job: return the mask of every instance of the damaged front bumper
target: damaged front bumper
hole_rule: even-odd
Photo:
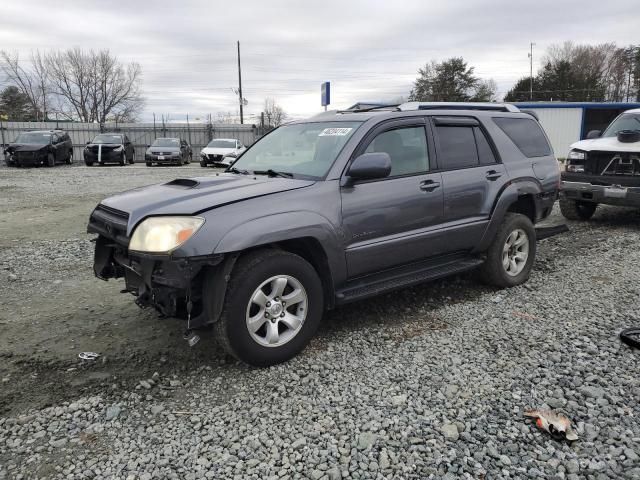
[[[207,272],[222,264],[225,259],[223,255],[213,255],[200,257],[174,258],[170,255],[157,255],[134,253],[129,252],[126,246],[100,234],[95,241],[94,272],[97,277],[105,281],[111,278],[125,278],[125,291],[136,296],[136,304],[142,308],[153,307],[164,316],[189,319],[188,329],[201,327],[216,319],[211,314],[211,309],[206,308],[203,290]]]

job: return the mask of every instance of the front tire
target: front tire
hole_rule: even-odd
[[[152,162],[147,161],[146,164],[147,167],[151,167],[152,166]]]
[[[535,259],[536,249],[536,235],[534,226],[530,219],[524,215],[515,213],[507,213],[495,236],[493,241],[487,252],[487,259],[480,269],[481,276],[486,283],[500,287],[507,288],[522,284],[528,280]]]
[[[236,358],[256,367],[266,367],[287,361],[299,353],[309,343],[319,324],[323,313],[323,293],[321,281],[315,270],[307,261],[295,254],[274,249],[253,252],[241,258],[231,274],[220,319],[215,324],[216,336],[225,350]],[[214,282],[206,281],[204,296],[211,298],[217,293],[209,290]]]
[[[559,202],[561,212],[564,217],[570,220],[588,220],[593,216],[597,208],[597,203],[587,202],[582,202],[569,199],[561,195]]]

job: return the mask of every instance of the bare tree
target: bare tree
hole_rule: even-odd
[[[0,63],[0,67],[6,76],[23,94],[27,96],[34,112],[43,119],[46,119],[49,107],[50,90],[49,87],[49,73],[46,67],[44,57],[39,50],[32,52],[29,65],[24,65],[20,60],[18,52],[11,53],[3,50],[0,53],[0,59],[4,62]]]
[[[281,125],[287,119],[287,115],[283,108],[278,105],[273,98],[266,98],[264,105],[264,114],[267,121],[267,127],[276,127]]]
[[[120,121],[133,121],[141,110],[144,103],[140,93],[141,67],[138,63],[121,64],[108,50],[94,51],[85,51],[77,48],[52,53],[46,56],[46,66],[50,75],[52,90],[60,97],[59,107],[60,113],[70,119],[78,119],[82,121],[103,123],[109,119]]]

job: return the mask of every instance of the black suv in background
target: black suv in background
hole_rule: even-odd
[[[277,128],[249,147],[224,174],[192,179],[180,179],[104,199],[91,214],[87,232],[97,234],[94,271],[102,279],[123,277],[138,306],[154,306],[162,315],[186,318],[188,330],[212,324],[222,346],[232,355],[253,365],[266,366],[287,360],[304,348],[320,323],[325,309],[479,267],[485,282],[506,288],[526,282],[535,261],[537,233],[533,225],[550,214],[558,193],[560,172],[547,138],[536,119],[508,104],[435,104],[410,102],[399,106],[326,113]]]
[[[135,162],[135,149],[127,135],[120,133],[102,133],[95,136],[93,140],[86,145],[84,151],[84,161],[87,166],[92,166],[95,162],[99,165],[112,164],[126,165],[127,163],[132,164]]]
[[[157,138],[147,149],[145,153],[145,161],[147,166],[151,166],[154,164],[170,164],[179,166],[190,163],[192,159],[192,148],[186,140],[178,138]]]
[[[32,131],[20,133],[14,142],[9,144],[4,151],[6,166],[15,166],[19,167],[30,166],[38,166],[42,165],[53,167],[57,163],[64,163],[71,164],[73,161],[73,144],[68,134],[61,130],[45,130],[41,131]]]

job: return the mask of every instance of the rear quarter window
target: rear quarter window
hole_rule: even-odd
[[[546,156],[551,154],[551,149],[545,136],[539,124],[534,119],[520,118],[494,117],[493,121],[510,139],[527,158]]]

